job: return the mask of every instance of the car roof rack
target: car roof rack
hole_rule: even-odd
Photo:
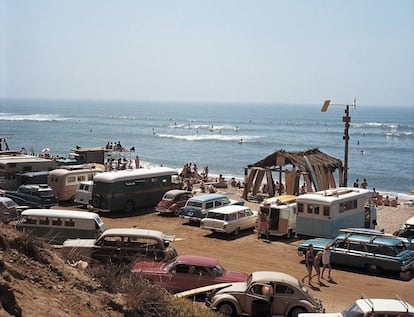
[[[369,297],[365,297],[367,296],[363,293],[361,295],[361,299],[367,302],[370,307],[371,307],[371,311],[374,312],[374,304]]]
[[[406,310],[407,314],[409,311],[409,307],[406,301],[402,299],[399,295],[396,295],[396,298]]]

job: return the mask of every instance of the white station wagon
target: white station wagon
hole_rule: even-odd
[[[207,216],[201,220],[200,228],[208,230],[215,232],[220,232],[224,233],[238,235],[242,229],[243,230],[254,228],[256,226],[257,216],[257,211],[252,211],[249,207],[237,205],[229,205],[222,207],[213,209],[208,211]]]

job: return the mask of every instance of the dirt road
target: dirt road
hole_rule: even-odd
[[[179,254],[189,254],[209,256],[218,258],[223,266],[230,269],[248,272],[264,270],[279,271],[287,273],[299,279],[305,276],[306,270],[302,262],[303,258],[297,255],[296,248],[300,240],[273,239],[270,244],[259,240],[252,231],[244,232],[237,238],[214,234],[189,224],[183,219],[171,217],[161,217],[154,213],[142,213],[126,214],[100,214],[108,228],[121,227],[135,227],[159,230],[168,234],[172,234],[182,239],[173,243]],[[325,286],[321,286],[313,289],[313,294],[324,302],[327,312],[333,312],[342,310],[347,307],[363,294],[372,298],[393,298],[398,295],[414,305],[414,279],[408,282],[402,281],[392,276],[381,277],[368,275],[365,271],[356,271],[334,268],[332,275],[336,284],[324,282]]]

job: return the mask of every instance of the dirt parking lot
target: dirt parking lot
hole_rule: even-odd
[[[209,256],[218,258],[224,267],[247,272],[265,270],[285,272],[299,279],[303,278],[307,273],[301,257],[296,253],[296,246],[302,241],[297,239],[287,240],[283,238],[275,238],[269,243],[259,240],[253,231],[244,232],[238,237],[229,237],[211,233],[188,223],[183,219],[171,217],[162,217],[152,212],[138,212],[130,214],[101,213],[102,218],[108,228],[121,227],[134,227],[159,230],[168,234],[173,234],[180,240],[173,242],[179,254],[189,254]],[[325,281],[323,285],[313,289],[313,294],[324,302],[327,312],[333,312],[342,310],[347,307],[363,294],[372,298],[393,298],[398,295],[414,305],[414,279],[408,282],[399,280],[397,276],[372,276],[363,271],[353,271],[342,268],[334,268],[332,275],[336,284]],[[246,205],[250,205],[256,210],[257,205],[246,201]]]

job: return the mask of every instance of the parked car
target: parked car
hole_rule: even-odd
[[[182,209],[180,217],[188,220],[194,222],[200,222],[207,214],[208,210],[215,208],[221,207],[227,205],[235,205],[235,204],[243,206],[245,201],[238,201],[230,199],[226,196],[221,194],[204,194],[202,195],[194,196],[188,200],[186,204]]]
[[[252,210],[248,207],[237,205],[228,205],[226,206],[209,210],[206,217],[201,220],[200,227],[203,229],[209,230],[215,232],[220,232],[229,234],[233,234],[237,236],[240,232],[242,230],[250,229],[256,227],[257,217],[257,212]]]
[[[331,264],[336,265],[349,266],[367,270],[371,273],[376,274],[382,271],[399,272],[400,278],[404,280],[410,280],[412,272],[414,271],[414,250],[411,250],[409,244],[406,239],[402,239],[389,234],[385,234],[379,231],[353,228],[355,229],[345,229],[334,239],[317,238],[306,240],[298,245],[298,254],[302,256],[306,251],[309,245],[313,245],[315,253],[322,250],[329,244],[331,251]]]
[[[324,312],[324,308],[322,302],[314,297],[306,286],[295,278],[287,274],[279,272],[263,271],[251,273],[245,282],[234,283],[229,286],[218,289],[209,294],[206,301],[206,305],[212,309],[217,311],[224,316],[236,316],[240,315],[257,316],[264,316],[277,315],[289,317],[297,317],[300,313],[309,312]]]
[[[170,215],[179,216],[181,212],[181,208],[184,207],[188,199],[194,196],[190,191],[174,189],[166,192],[163,196],[161,201],[156,205],[155,210],[161,215]]]
[[[58,199],[56,195],[52,189],[46,184],[30,184],[28,185],[20,185],[16,191],[4,191],[6,197],[10,198],[20,205],[26,205],[30,208],[49,208],[58,204]]]
[[[247,273],[227,270],[220,265],[217,259],[203,256],[186,255],[182,255],[169,262],[165,263],[142,261],[136,262],[130,272],[143,274],[147,278],[172,292],[178,292],[214,284],[229,282],[240,282],[245,281],[248,275]]]
[[[318,313],[300,314],[299,317],[344,317],[353,316],[362,317],[383,316],[387,316],[391,317],[395,316],[414,317],[414,307],[407,302],[399,298],[395,299],[380,299],[362,298],[357,300],[350,306],[343,311],[339,313]]]
[[[412,217],[411,217],[401,226],[399,230],[394,233],[394,235],[401,237],[403,237],[409,239],[413,239],[414,237],[414,216]]]
[[[20,218],[16,223],[16,229],[25,232],[30,232],[35,238],[50,244],[61,244],[68,239],[84,238],[93,239],[97,239],[106,229],[104,223],[98,214],[91,212],[71,210],[65,209],[61,210],[53,208],[54,209],[30,209],[23,211]]]
[[[0,222],[7,223],[11,221],[16,220],[18,219],[22,211],[28,208],[28,206],[21,206],[11,199],[7,197],[0,197]]]
[[[178,255],[176,249],[169,243],[174,240],[174,236],[167,235],[159,231],[133,228],[115,228],[104,231],[98,239],[69,239],[64,242],[61,251],[69,258],[73,260],[81,259],[86,261],[93,260],[101,262],[129,262],[137,260],[139,258],[148,258],[158,261],[166,261],[174,258]]]

